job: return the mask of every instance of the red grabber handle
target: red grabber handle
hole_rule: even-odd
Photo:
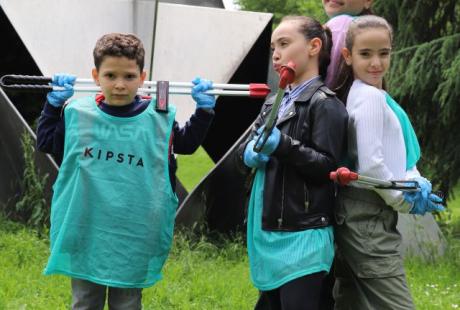
[[[336,170],[337,171],[330,172],[330,179],[333,181],[338,183],[343,186],[347,185],[351,182],[353,181],[357,181],[359,176],[358,174],[349,170],[349,169],[345,167],[341,167]]]
[[[295,76],[295,68],[296,66],[294,62],[290,61],[289,61],[287,65],[285,65],[281,66],[279,76],[280,74],[279,87],[281,89],[285,89],[287,85],[293,83]]]
[[[282,99],[284,94],[284,90],[286,86],[294,81],[295,75],[295,64],[290,60],[287,65],[281,66],[279,73],[280,77],[279,86],[274,103],[265,123],[264,129],[261,135],[259,135],[254,146],[254,151],[258,153],[261,151],[276,124],[277,117]]]
[[[251,83],[249,85],[249,96],[253,98],[265,98],[270,92],[271,91],[268,85],[267,84]]]

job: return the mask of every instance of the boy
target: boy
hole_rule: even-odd
[[[98,40],[93,52],[95,67],[91,73],[97,85],[101,86],[102,94],[70,101],[63,109],[64,102],[72,96],[75,77],[68,75],[55,75],[52,85],[63,86],[66,90],[50,92],[39,120],[37,131],[38,150],[53,154],[61,166],[54,188],[52,203],[50,240],[51,253],[44,274],[63,274],[72,277],[72,309],[103,309],[107,293],[109,309],[141,309],[142,288],[151,286],[161,278],[161,270],[169,252],[173,231],[175,213],[178,201],[174,192],[176,163],[172,149],[179,154],[192,154],[200,145],[212,120],[214,113],[215,98],[202,92],[212,88],[212,82],[195,78],[192,96],[197,104],[196,112],[182,129],[175,120],[175,108],[170,105],[167,114],[155,111],[155,101],[135,95],[145,79],[143,45],[135,35],[113,33],[105,35]]]

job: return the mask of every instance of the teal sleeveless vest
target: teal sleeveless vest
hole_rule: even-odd
[[[300,277],[322,271],[329,272],[334,258],[334,238],[332,226],[322,228],[291,232],[267,231],[262,229],[262,220],[265,174],[265,168],[257,169],[252,189],[248,208],[247,231],[247,249],[248,253],[251,279],[255,287],[262,291],[272,290]]]
[[[97,107],[94,96],[72,101],[65,109],[65,144],[63,161],[56,181],[53,187],[54,193],[52,201],[50,241],[51,253],[44,274],[62,274],[113,287],[140,288],[151,286],[161,278],[161,270],[168,255],[172,240],[175,216],[178,200],[170,185],[168,166],[168,147],[175,115],[175,108],[170,105],[168,113],[157,113],[152,103],[139,115],[125,118],[108,115]]]

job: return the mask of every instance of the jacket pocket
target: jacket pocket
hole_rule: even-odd
[[[358,277],[363,278],[381,278],[399,276],[404,274],[403,261],[401,257],[397,256],[390,256],[388,257],[374,258],[370,260],[363,261],[358,263],[355,271]]]
[[[373,238],[379,236],[381,233],[383,226],[383,224],[379,215],[374,215],[376,216],[371,217],[368,219],[359,223],[358,228],[361,233],[363,237],[369,241],[369,246],[374,246],[374,242]]]

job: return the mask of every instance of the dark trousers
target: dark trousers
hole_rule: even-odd
[[[276,289],[268,291],[261,291],[258,302],[255,307],[255,310],[318,310],[319,308],[323,282],[327,272],[320,272],[301,277],[293,280]]]
[[[138,288],[121,288],[109,287],[84,280],[72,278],[71,282],[72,288],[72,310],[103,310],[107,297],[108,307],[111,310],[140,310],[142,307],[141,301],[142,297],[142,289]]]

